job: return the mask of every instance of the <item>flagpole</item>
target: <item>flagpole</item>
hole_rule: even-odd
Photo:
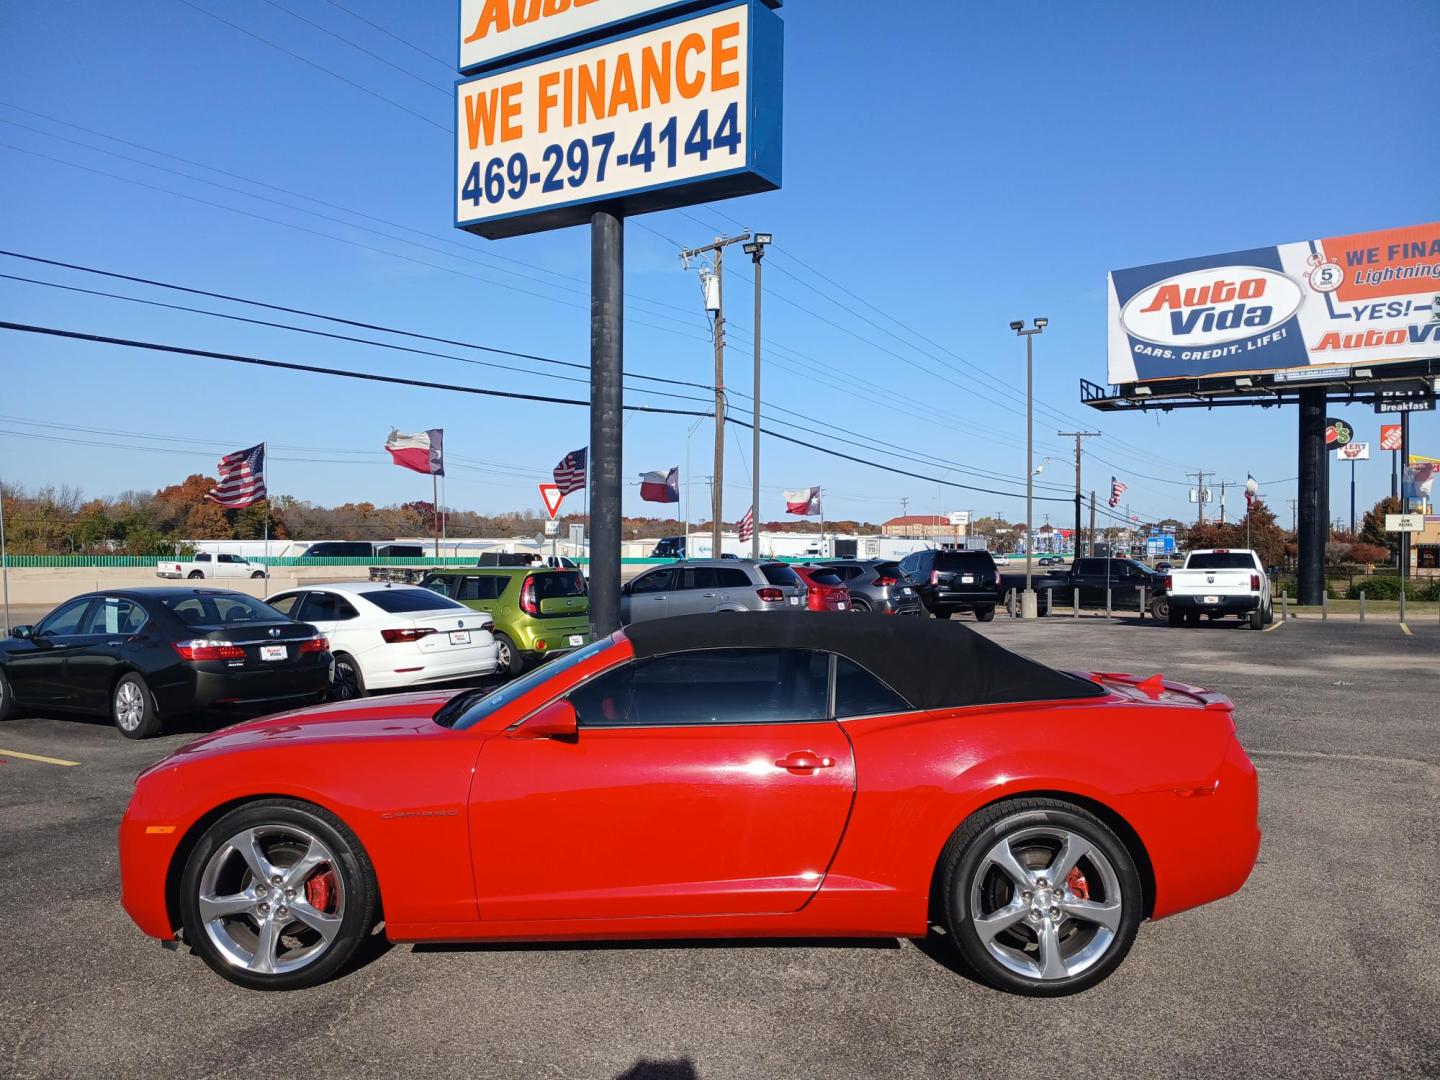
[[[269,592],[270,566],[270,555],[269,544],[271,525],[271,513],[270,508],[271,490],[270,479],[267,474],[266,482],[264,540],[264,552],[266,591]],[[262,458],[268,473],[268,442],[262,442]]]
[[[438,563],[440,556],[440,532],[438,498],[438,475],[432,472],[432,503],[434,546],[434,556]]]

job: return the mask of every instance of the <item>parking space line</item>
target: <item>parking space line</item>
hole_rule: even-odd
[[[1407,636],[1413,636],[1412,631],[1406,623],[1402,622],[1399,625],[1402,632]]]
[[[1281,628],[1285,625],[1284,621],[1277,621],[1279,622],[1274,622],[1269,626],[1265,628],[1261,631],[1266,633],[1275,631]]]
[[[31,754],[0,748],[0,759],[8,757],[65,767],[80,766],[80,762]]]

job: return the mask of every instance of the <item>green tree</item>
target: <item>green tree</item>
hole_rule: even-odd
[[[1400,534],[1387,532],[1384,527],[1386,514],[1401,514],[1401,501],[1397,498],[1387,496],[1376,503],[1372,509],[1365,512],[1359,538],[1365,543],[1386,548],[1391,559],[1398,563],[1401,540]]]

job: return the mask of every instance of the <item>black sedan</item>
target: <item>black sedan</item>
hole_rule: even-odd
[[[328,693],[331,661],[328,641],[312,625],[296,622],[246,594],[217,589],[175,587],[130,589],[87,594],[67,601],[34,626],[15,626],[9,639],[0,639],[0,721],[15,715],[19,707],[110,715],[123,735],[139,739],[160,734],[167,720],[220,707],[246,713],[266,713],[322,701]]]

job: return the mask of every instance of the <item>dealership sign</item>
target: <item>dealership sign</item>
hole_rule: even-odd
[[[1290,244],[1114,271],[1109,276],[1109,382],[1118,385],[1176,377],[1280,371],[1319,365],[1361,366],[1440,356],[1440,222],[1425,225]]]
[[[781,75],[783,23],[763,0],[743,0],[485,73],[456,85],[455,225],[492,239],[578,224],[588,220],[593,204],[602,203],[627,215],[778,188],[781,180]],[[598,1],[570,12],[605,7],[607,0]],[[633,10],[647,5],[619,3],[610,6]],[[512,0],[518,10],[529,0]]]

